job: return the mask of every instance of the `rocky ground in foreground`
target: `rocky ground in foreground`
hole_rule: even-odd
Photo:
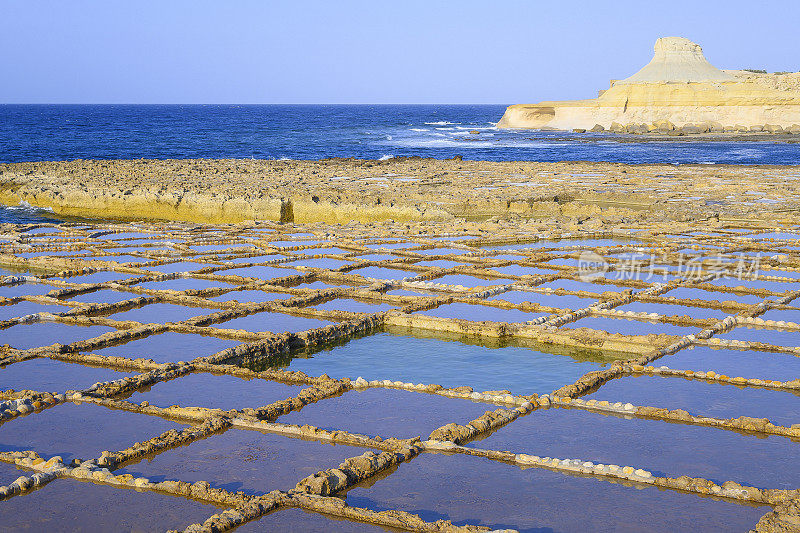
[[[475,220],[522,218],[563,229],[594,229],[627,221],[686,221],[718,218],[793,222],[798,220],[800,169],[793,166],[691,165],[634,165],[582,162],[500,162],[398,158],[385,161],[346,159],[310,161],[238,160],[133,160],[18,163],[0,165],[0,202],[9,205],[28,204],[52,209],[59,214],[109,218],[180,220],[200,222],[237,222],[253,219],[304,223],[309,222],[345,223],[350,222],[441,220],[462,217]]]

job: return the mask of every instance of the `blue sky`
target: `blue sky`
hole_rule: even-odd
[[[721,68],[762,68],[768,70],[800,70],[800,57],[796,44],[800,5],[796,0],[750,2],[736,0],[508,1],[373,0],[369,1],[249,0],[68,1],[0,0],[2,68],[0,103],[528,103],[550,99],[590,98],[610,80],[630,75],[651,59],[653,43],[658,36],[680,35],[701,43],[710,62]]]

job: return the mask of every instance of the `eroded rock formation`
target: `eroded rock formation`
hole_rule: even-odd
[[[721,71],[706,60],[699,45],[681,37],[665,37],[656,40],[654,58],[637,73],[625,79],[612,82],[611,87],[594,99],[569,101],[548,101],[530,105],[522,104],[509,106],[497,127],[506,128],[590,129],[598,126],[604,129],[625,130],[627,125],[636,125],[639,133],[658,130],[668,124],[670,129],[691,125],[706,131],[733,131],[753,128],[786,130],[794,127],[800,132],[800,91],[795,79],[790,74],[780,78],[743,71]]]

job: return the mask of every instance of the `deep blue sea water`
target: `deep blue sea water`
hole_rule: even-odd
[[[392,156],[416,156],[447,158],[459,155],[472,160],[605,161],[632,163],[681,163],[800,164],[800,145],[762,141],[706,141],[636,142],[636,137],[607,134],[579,134],[522,130],[498,130],[493,126],[503,114],[504,105],[0,105],[0,162],[54,160],[132,158],[207,158],[318,159],[328,157],[378,158]]]

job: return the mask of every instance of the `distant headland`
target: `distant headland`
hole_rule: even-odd
[[[663,37],[656,40],[653,59],[639,71],[626,79],[612,81],[609,89],[601,91],[596,99],[567,101],[548,101],[535,104],[521,104],[509,106],[498,124],[499,128],[516,128],[602,131],[607,130],[620,133],[643,133],[654,132],[667,134],[768,132],[773,133],[800,133],[800,73],[784,73],[768,74],[762,71],[724,71],[716,68],[707,61],[699,45],[683,37]]]

